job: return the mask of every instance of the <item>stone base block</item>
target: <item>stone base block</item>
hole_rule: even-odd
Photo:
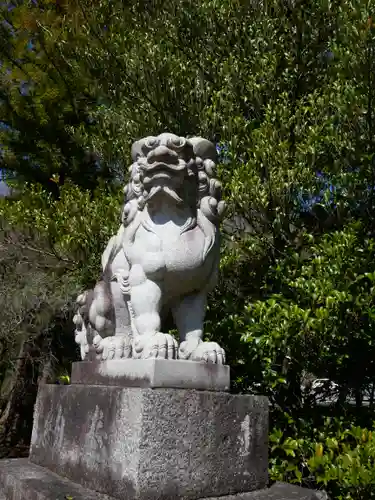
[[[118,386],[124,387],[165,388],[191,389],[228,392],[230,388],[230,366],[208,363],[179,360],[151,359],[122,359],[119,360],[77,362],[72,364],[71,384]]]
[[[114,500],[107,496],[87,489],[78,484],[57,475],[48,470],[30,463],[27,459],[12,459],[8,460],[0,460],[0,500],[65,500],[69,499],[80,500]]]
[[[67,479],[61,477],[46,469],[33,464],[26,459],[0,460],[0,500],[65,500],[69,499],[78,500],[114,500],[113,498],[85,488]],[[268,489],[217,498],[208,498],[199,500],[326,500],[316,492],[285,484],[279,483]],[[121,499],[128,500],[128,496]]]
[[[67,386],[41,385],[35,409],[30,460],[88,488],[119,499],[140,500],[187,498],[192,500],[208,497],[217,497],[262,489],[268,484],[267,442],[268,438],[268,398],[243,395],[231,395],[227,393],[172,389],[152,389],[73,385]]]

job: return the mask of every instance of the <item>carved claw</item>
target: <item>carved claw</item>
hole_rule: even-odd
[[[131,342],[128,336],[110,336],[103,339],[100,335],[96,335],[93,341],[93,345],[97,354],[97,359],[104,361],[114,359],[123,359],[130,358],[132,353],[132,349]]]
[[[198,345],[202,343],[202,340],[198,338],[191,338],[185,341],[184,341],[180,344],[179,351],[178,355],[179,359],[186,360],[191,359],[191,356],[193,352],[197,349]]]
[[[133,358],[142,359],[156,358],[167,359],[176,359],[178,347],[177,343],[174,337],[169,334],[158,332],[150,336],[148,335],[141,335],[136,337],[133,344]]]
[[[196,341],[199,339],[190,339],[180,344],[179,355],[180,359],[188,359],[192,361],[201,361],[209,363],[218,364],[225,364],[225,352],[217,343],[213,342],[208,342]]]

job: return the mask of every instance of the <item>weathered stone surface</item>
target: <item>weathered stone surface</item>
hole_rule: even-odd
[[[153,359],[121,359],[119,360],[78,362],[73,364],[71,380],[73,384],[118,386],[126,387],[172,388],[193,389],[215,391],[229,391],[230,385],[230,366],[209,363],[177,360]]]
[[[65,500],[70,497],[76,500],[114,500],[107,496],[87,489],[78,484],[57,475],[48,470],[31,463],[26,459],[12,459],[8,460],[0,460],[0,500]]]
[[[268,490],[273,496],[265,497],[265,499],[286,500],[329,500],[325,492],[321,492],[299,487],[298,486],[285,483],[277,482]]]
[[[65,500],[70,497],[76,500],[114,500],[113,498],[85,488],[46,469],[31,463],[26,459],[0,460],[0,500]],[[327,498],[319,493],[290,485],[279,483],[267,489],[235,495],[223,496],[214,498],[198,499],[199,500],[323,500]],[[127,496],[121,500],[129,500]]]
[[[307,489],[285,483],[278,482],[269,488],[261,490],[222,497],[212,497],[200,500],[329,500],[325,493]]]
[[[122,499],[173,499],[180,498],[193,499],[232,494],[264,488],[267,483],[268,398],[204,391],[169,389],[149,389],[75,385],[67,386],[44,385],[40,387],[36,406],[30,456],[31,461],[81,484],[85,487]]]

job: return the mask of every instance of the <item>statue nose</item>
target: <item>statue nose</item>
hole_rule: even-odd
[[[147,158],[147,162],[150,164],[157,162],[178,163],[178,154],[174,151],[163,145],[160,145],[148,153]]]

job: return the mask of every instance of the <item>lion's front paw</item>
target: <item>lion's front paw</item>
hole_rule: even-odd
[[[176,340],[172,335],[158,332],[150,336],[144,335],[137,336],[133,344],[133,358],[138,358],[147,359],[151,358],[172,359],[176,359],[178,346]]]
[[[225,364],[225,352],[217,343],[213,342],[201,342],[192,352],[189,359],[193,361],[203,361],[208,363],[221,364]]]
[[[117,359],[130,358],[132,353],[132,349],[131,342],[128,336],[111,336],[104,338],[97,334],[93,340],[93,345],[97,354],[97,359],[104,361],[106,360]]]
[[[184,341],[180,344],[179,351],[179,359],[183,360],[187,360],[191,359],[191,356],[193,352],[197,349],[198,345],[202,343],[202,340],[198,338],[188,338],[190,339]]]

